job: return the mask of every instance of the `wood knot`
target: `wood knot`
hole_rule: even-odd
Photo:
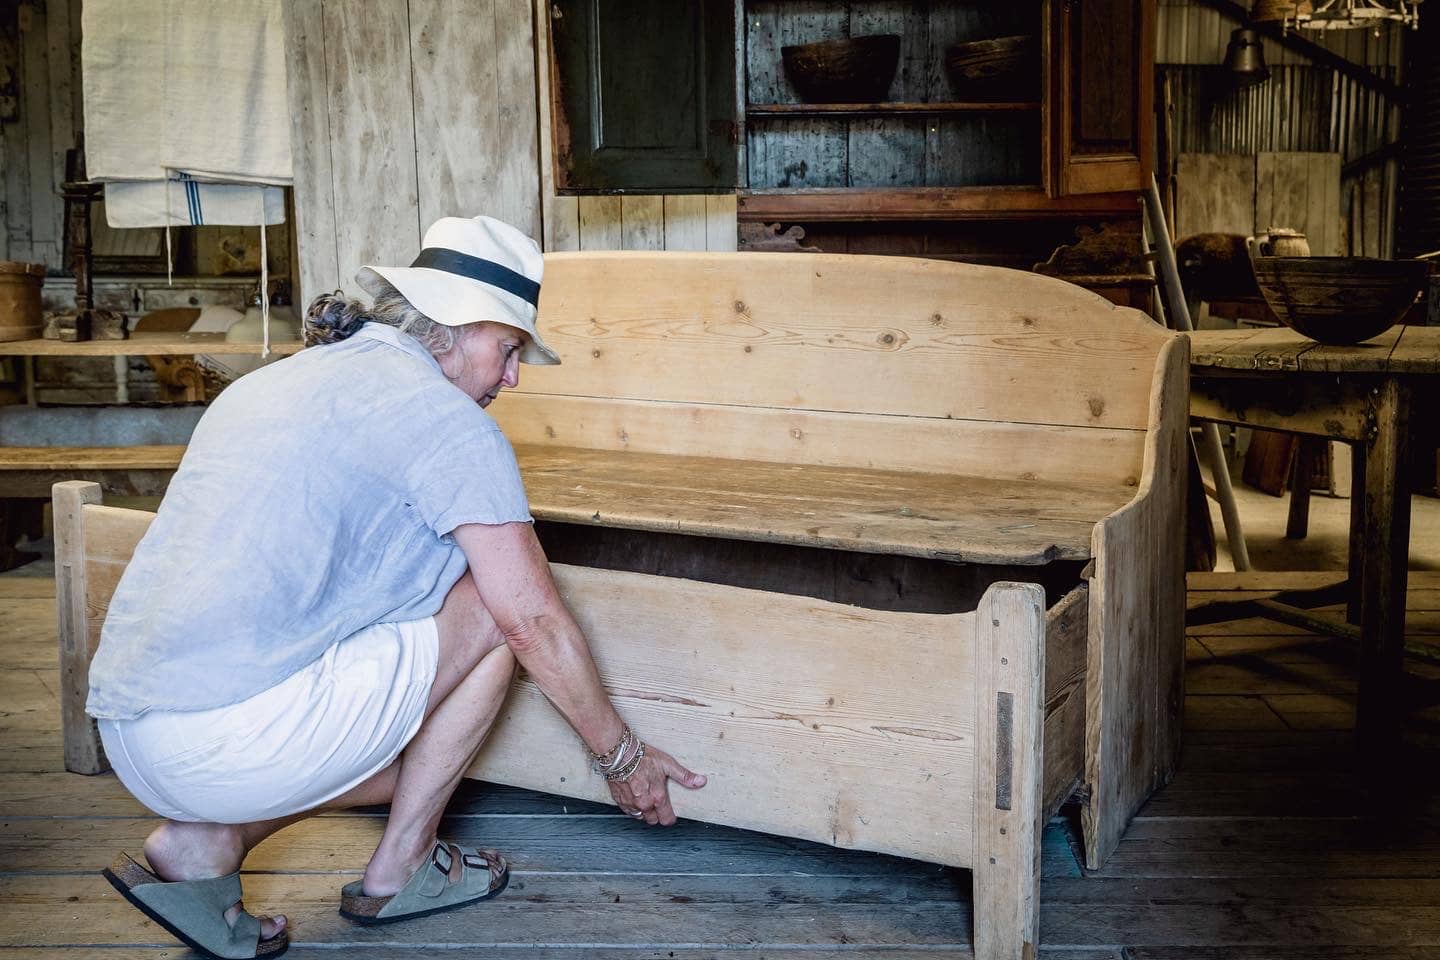
[[[601,356],[601,352],[598,348],[592,350],[591,354],[593,358],[597,358],[597,359]]]
[[[935,313],[928,319],[932,326],[941,327],[945,325],[945,321],[943,317],[940,313]]]
[[[748,308],[744,301],[736,299],[733,303],[734,310],[738,313],[743,313],[747,312]]]
[[[799,428],[794,428],[789,432],[793,439],[798,440],[803,439],[803,431]]]
[[[554,428],[548,425],[545,428],[545,433],[546,437],[551,439],[555,438],[556,434]]]
[[[881,334],[878,339],[881,344],[886,346],[893,345],[895,341],[895,336],[891,333],[887,332]]]
[[[1021,317],[1022,325],[1026,327],[1031,327],[1035,326],[1036,322],[1035,318],[1029,317]]]
[[[1087,404],[1092,417],[1098,418],[1102,416],[1106,407],[1104,399],[1098,395],[1091,395],[1087,397]]]
[[[750,345],[745,345],[743,349],[745,353],[749,353],[753,352],[753,347]]]

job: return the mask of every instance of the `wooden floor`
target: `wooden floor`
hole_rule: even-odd
[[[1355,665],[1345,646],[1269,622],[1243,621],[1190,629],[1186,749],[1180,773],[1143,810],[1105,870],[1089,874],[1078,867],[1070,824],[1058,819],[1045,835],[1041,957],[1051,960],[1169,960],[1173,958],[1440,958],[1440,747],[1440,675],[1440,668],[1411,661],[1415,758],[1389,782],[1362,782],[1355,774],[1350,739]],[[504,850],[516,865],[508,893],[484,906],[392,927],[356,928],[337,916],[338,887],[359,874],[384,822],[378,812],[325,816],[291,828],[260,847],[247,864],[246,895],[251,907],[285,911],[292,919],[295,953],[389,960],[402,957],[471,955],[502,960],[648,957],[689,960],[740,950],[801,960],[829,957],[969,956],[969,876],[966,872],[691,823],[666,831],[645,828],[607,808],[469,784],[451,807],[444,834]],[[62,772],[57,714],[53,592],[45,578],[0,577],[0,881],[0,960],[101,957],[111,960],[153,960],[190,956],[111,891],[97,873],[119,849],[136,850],[153,821],[110,775],[88,778]],[[1191,603],[1325,581],[1327,574],[1211,574],[1192,580]],[[1440,574],[1413,574],[1411,629],[1421,642],[1440,633]]]

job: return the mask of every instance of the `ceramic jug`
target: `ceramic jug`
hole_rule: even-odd
[[[1268,257],[1307,257],[1311,254],[1305,234],[1292,229],[1271,226],[1267,231],[1247,239],[1247,245],[1251,257],[1261,256]]]

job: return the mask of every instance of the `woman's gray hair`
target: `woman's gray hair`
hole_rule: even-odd
[[[417,340],[434,356],[439,357],[454,349],[457,337],[455,328],[433,321],[418,310],[397,290],[387,282],[379,279],[373,304],[368,307],[358,300],[347,298],[339,291],[318,296],[309,304],[303,324],[304,341],[306,347],[337,342],[353,337],[367,321],[393,327]]]

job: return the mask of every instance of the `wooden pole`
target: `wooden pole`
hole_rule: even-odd
[[[1159,262],[1165,308],[1173,323],[1174,329],[1189,333],[1194,329],[1178,274],[1178,270],[1155,178],[1152,172],[1145,195],[1146,227],[1156,258]],[[1209,461],[1234,566],[1238,572],[1252,569],[1217,425],[1210,421],[1201,424],[1202,441],[1201,449]]]

